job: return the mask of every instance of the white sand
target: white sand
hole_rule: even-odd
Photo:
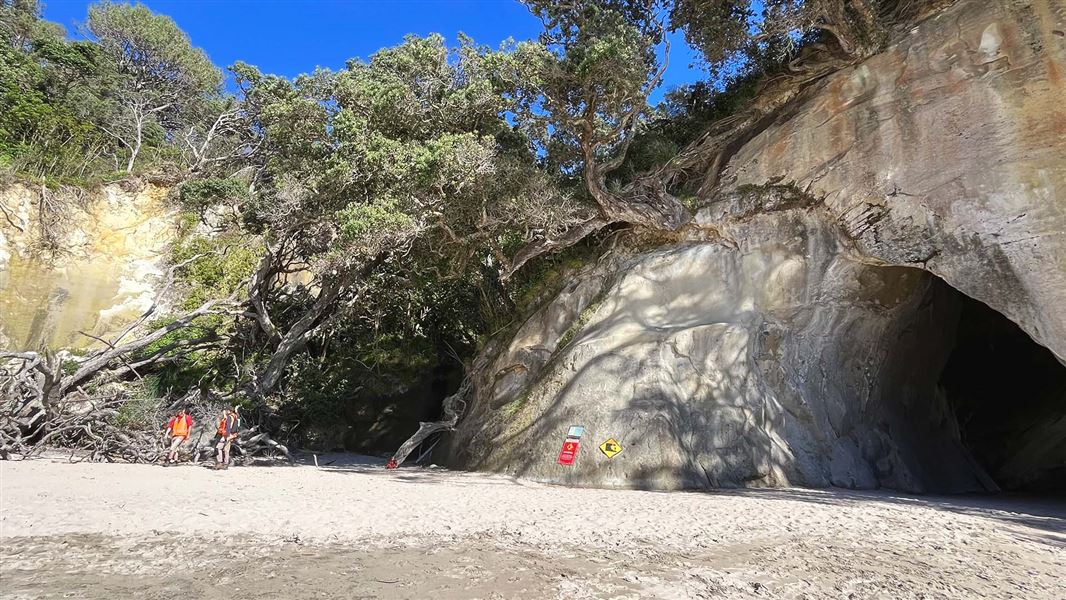
[[[146,597],[173,597],[165,576],[179,566],[232,579],[245,587],[219,596],[211,582],[180,588],[187,597],[325,597],[422,598],[432,589],[435,597],[698,598],[708,597],[1066,598],[1066,508],[1059,499],[917,498],[878,493],[796,490],[671,493],[561,488],[490,475],[414,469],[389,471],[370,465],[211,469],[118,464],[74,464],[42,461],[0,463],[1,594],[5,597],[116,597],[136,589]]]

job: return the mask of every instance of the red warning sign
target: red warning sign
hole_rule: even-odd
[[[579,447],[579,439],[568,438],[564,443],[561,451],[558,457],[558,464],[570,466],[574,463]]]

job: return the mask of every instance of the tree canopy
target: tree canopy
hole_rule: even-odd
[[[130,5],[105,1],[89,7],[86,29],[94,36],[109,71],[108,97],[115,103],[116,112],[109,125],[100,127],[122,143],[130,151],[126,171],[133,171],[148,128],[154,126],[170,131],[181,127],[202,101],[220,92],[221,74],[202,50],[192,47],[188,37],[169,17],[154,14],[142,4]]]
[[[775,40],[786,42],[775,46],[784,54],[794,49],[808,36],[819,31],[830,34],[843,53],[861,58],[875,51],[883,43],[887,25],[892,15],[906,10],[914,2],[886,0],[677,0],[668,8],[672,27],[683,30],[687,41],[700,52],[706,63],[716,71],[748,55],[760,53],[761,47]]]

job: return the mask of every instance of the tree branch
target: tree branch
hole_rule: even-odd
[[[611,222],[601,217],[597,216],[580,223],[564,232],[561,236],[554,238],[545,238],[531,242],[518,251],[508,267],[501,274],[501,281],[507,281],[526,263],[538,257],[564,249],[577,244],[590,234],[607,226]]]

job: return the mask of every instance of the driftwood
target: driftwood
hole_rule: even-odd
[[[166,452],[158,435],[151,432],[121,427],[114,422],[120,407],[131,399],[122,396],[102,397],[71,396],[59,405],[47,417],[45,411],[32,411],[32,421],[19,421],[19,412],[12,414],[8,403],[0,416],[0,435],[3,439],[2,455],[4,459],[29,458],[39,454],[48,448],[64,448],[74,450],[81,460],[100,461],[155,462]]]
[[[387,463],[386,468],[396,468],[405,462],[409,455],[435,434],[453,431],[465,412],[469,395],[473,389],[475,379],[483,370],[488,360],[487,353],[483,353],[472,364],[458,390],[453,394],[445,398],[442,404],[442,415],[440,420],[432,422],[420,422],[418,430],[400,446]]]
[[[155,313],[175,281],[175,272],[204,255],[198,255],[170,267],[152,304],[146,311],[110,340],[84,333],[102,345],[79,358],[56,354],[48,350],[20,352],[0,352],[0,459],[29,458],[49,448],[73,449],[82,460],[156,462],[166,458],[169,444],[163,433],[166,420],[179,406],[194,405],[193,415],[199,426],[181,450],[196,460],[215,454],[214,420],[220,406],[205,398],[198,401],[190,396],[179,400],[157,398],[151,423],[139,423],[134,427],[117,425],[116,417],[124,404],[133,400],[121,386],[109,383],[140,376],[143,371],[176,355],[215,345],[222,341],[214,331],[208,331],[203,336],[166,341],[167,334],[197,324],[202,316],[216,314],[232,314],[240,303],[236,300],[242,285],[228,298],[210,300],[161,327],[145,332],[141,329]],[[235,457],[243,461],[261,457],[282,458],[291,463],[292,457],[287,447],[253,427],[241,432],[232,447]],[[318,305],[328,305],[336,295],[320,294]],[[94,390],[93,396],[85,392],[85,387]]]
[[[231,452],[232,460],[236,463],[248,463],[254,460],[278,461],[282,456],[288,464],[293,464],[293,458],[288,448],[271,438],[267,433],[259,431],[257,426],[240,431],[236,440],[232,443]],[[191,457],[192,462],[209,461],[215,457],[216,451],[217,436],[210,436],[196,440],[191,448],[183,449],[182,452],[188,453]]]
[[[164,436],[165,422],[178,406],[188,406],[193,400],[184,398],[174,401],[157,400],[149,427],[123,427],[115,421],[123,404],[136,400],[122,393],[116,393],[110,396],[92,397],[76,394],[66,397],[47,418],[44,411],[28,411],[33,415],[30,420],[19,420],[19,408],[12,412],[13,403],[5,403],[0,415],[0,450],[4,459],[24,459],[37,456],[47,449],[71,449],[71,460],[147,463],[160,462],[167,456],[170,440]],[[234,455],[239,463],[261,458],[270,461],[282,459],[291,464],[293,460],[289,449],[255,427],[241,431],[233,445]],[[197,406],[191,410],[196,426],[180,452],[196,462],[213,456],[215,451],[214,418],[220,410],[214,402]]]

